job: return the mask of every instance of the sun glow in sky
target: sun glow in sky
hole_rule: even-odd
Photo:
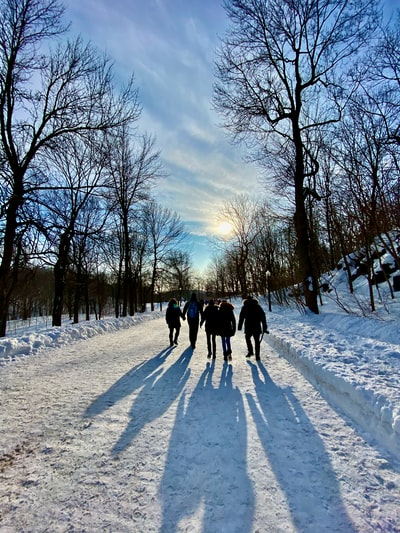
[[[222,236],[226,237],[228,236],[232,233],[233,229],[232,224],[228,221],[223,221],[221,222],[220,222],[217,229],[217,233]]]
[[[167,176],[158,184],[154,194],[160,204],[173,210],[179,215],[190,235],[188,246],[196,269],[200,271],[206,267],[212,256],[210,238],[230,235],[227,223],[214,223],[213,214],[221,210],[225,202],[244,192],[258,196],[269,194],[261,183],[258,168],[243,161],[244,149],[230,144],[225,131],[220,126],[221,119],[212,108],[212,99],[217,48],[229,23],[221,0],[85,0],[64,0],[66,21],[71,21],[70,35],[81,35],[84,41],[90,41],[113,60],[116,80],[124,85],[133,74],[139,93],[139,100],[143,110],[138,126],[139,130],[155,136]],[[400,0],[386,0],[387,8],[399,7]]]

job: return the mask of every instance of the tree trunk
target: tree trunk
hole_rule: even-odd
[[[136,300],[136,278],[133,272],[132,271],[130,276],[129,297],[129,316],[134,316],[135,312]]]
[[[59,251],[59,256],[54,268],[54,279],[55,283],[54,288],[55,289],[54,296],[52,320],[52,325],[57,327],[61,326],[64,298],[64,293],[66,281],[66,275],[69,264],[69,256],[70,244],[72,236],[68,233],[64,233],[60,238]]]
[[[296,151],[296,164],[294,180],[295,180],[295,206],[294,223],[297,239],[297,244],[296,244],[299,266],[306,306],[315,314],[319,314],[318,301],[318,286],[312,259],[311,250],[311,242],[309,232],[309,227],[307,213],[305,204],[304,185],[304,157],[300,133],[299,129],[294,125],[294,139]]]
[[[90,319],[90,309],[89,288],[89,275],[86,273],[83,277],[83,287],[85,304],[86,320],[89,321]]]
[[[115,303],[115,318],[119,318],[120,314],[120,306],[121,286],[121,278],[122,274],[121,269],[121,265],[118,273],[116,286]]]
[[[79,315],[81,296],[81,288],[79,282],[76,285],[74,294],[73,315],[73,323],[75,324],[79,323]]]
[[[55,291],[53,304],[52,321],[52,326],[60,327],[62,323],[63,297],[64,297],[65,281],[62,266],[56,265],[54,270],[55,286],[54,284]]]
[[[12,195],[8,204],[2,254],[2,258],[0,266],[0,338],[6,335],[8,312],[12,291],[17,278],[15,268],[13,273],[12,265],[14,253],[15,241],[17,230],[17,212],[22,203],[23,194],[22,193],[22,179],[18,180],[15,176],[15,182],[20,184],[20,193],[17,192],[17,186],[15,186],[13,195]]]
[[[155,288],[156,280],[156,262],[154,262],[153,265],[153,270],[151,279],[150,290],[150,307],[151,311],[154,311]]]
[[[129,230],[128,214],[129,213],[125,212],[123,218],[122,224],[123,228],[123,237],[122,235],[123,243],[123,260],[124,270],[123,277],[122,300],[122,316],[125,317],[128,315],[129,284],[130,270],[130,253]]]

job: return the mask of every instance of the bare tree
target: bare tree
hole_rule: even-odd
[[[128,306],[129,296],[132,291],[133,276],[132,259],[134,252],[131,247],[137,240],[132,238],[132,233],[137,226],[135,219],[141,211],[138,207],[139,204],[149,200],[151,189],[157,179],[163,175],[160,154],[155,148],[155,138],[146,134],[141,136],[133,137],[127,127],[121,127],[114,134],[109,136],[108,153],[109,151],[110,181],[109,200],[114,217],[118,226],[118,234],[121,240],[120,246],[121,254],[120,268],[124,270],[119,273],[119,278],[122,283],[121,291],[122,299],[122,316],[126,316],[128,312]]]
[[[220,298],[226,296],[227,292],[226,288],[229,281],[229,276],[227,276],[227,267],[224,256],[223,252],[218,253],[216,252],[211,261],[207,270],[206,275],[206,280],[205,284],[207,293],[208,293],[216,298]]]
[[[390,238],[390,233],[397,228],[396,222],[392,215],[396,202],[393,192],[393,185],[399,181],[399,174],[392,160],[397,143],[393,146],[388,137],[388,120],[390,113],[384,113],[385,105],[372,91],[367,94],[358,94],[353,97],[341,126],[337,129],[336,158],[337,167],[342,169],[345,193],[338,200],[343,205],[347,196],[349,206],[346,220],[355,222],[360,247],[363,251],[363,269],[368,281],[371,310],[375,310],[373,286],[375,282],[375,275],[373,269],[373,262],[377,255],[375,241],[379,237],[384,247],[389,247],[394,258],[398,261],[399,255]],[[391,289],[389,277],[385,277]],[[351,227],[348,222],[347,230]]]
[[[67,274],[72,261],[71,253],[73,241],[76,237],[81,241],[81,248],[90,235],[94,235],[99,232],[105,221],[104,205],[101,212],[98,203],[101,191],[105,184],[105,158],[100,146],[93,134],[93,138],[84,140],[79,136],[59,139],[59,151],[50,151],[47,164],[48,174],[52,176],[51,181],[52,187],[48,186],[42,193],[40,201],[42,203],[47,225],[46,233],[52,245],[52,251],[55,258],[54,269],[54,280],[55,284],[53,312],[53,326],[61,326],[64,292]],[[91,219],[89,224],[88,217],[88,208],[89,204],[91,209]]]
[[[260,205],[246,194],[242,194],[236,196],[233,200],[226,202],[223,207],[220,215],[221,219],[229,222],[233,228],[229,240],[229,254],[235,263],[237,277],[240,287],[240,292],[245,297],[250,289],[249,285],[249,281],[251,277],[249,270],[250,266],[250,254],[252,246],[260,233],[262,231],[260,221],[261,216]]]
[[[158,281],[162,280],[162,276],[163,272],[168,271],[170,266],[170,259],[176,252],[185,237],[185,233],[183,224],[178,214],[167,208],[161,206],[153,201],[146,206],[145,213],[145,219],[149,232],[149,246],[151,257],[151,272],[150,295],[151,310],[154,310],[154,300],[156,285]]]
[[[84,302],[85,308],[86,320],[90,320],[91,309],[96,309],[96,303],[101,303],[101,295],[93,294],[90,290],[93,285],[92,280],[96,273],[98,268],[99,246],[99,242],[103,237],[103,230],[106,222],[107,212],[104,205],[104,201],[94,192],[90,196],[85,204],[82,208],[78,220],[78,224],[74,239],[72,240],[71,269],[73,288],[73,322],[78,323],[81,306]],[[101,305],[99,305],[99,315],[101,311]]]
[[[178,296],[179,303],[181,302],[183,290],[185,292],[189,289],[189,285],[191,266],[190,256],[189,253],[179,250],[172,250],[171,252],[165,261],[166,279],[169,286],[169,290]]]
[[[20,213],[28,191],[37,185],[34,181],[28,182],[26,177],[32,178],[36,158],[44,148],[57,149],[58,140],[63,136],[97,130],[106,130],[137,119],[139,115],[136,90],[131,79],[125,89],[117,95],[113,87],[112,66],[108,58],[100,56],[91,45],[84,45],[80,37],[74,41],[57,43],[56,39],[63,36],[64,30],[62,23],[63,8],[57,0],[3,0],[0,5],[0,116],[0,178],[6,182],[7,195],[3,197],[2,213],[4,217],[4,238],[2,243],[0,273],[0,336],[5,336],[8,305],[16,270],[14,253]],[[57,46],[51,51],[47,45],[50,38]]]
[[[371,95],[371,88],[376,95],[378,87],[378,97],[375,102],[377,106],[381,105],[386,119],[388,140],[393,141],[400,145],[400,122],[399,118],[400,104],[400,14],[398,10],[396,18],[389,22],[384,29],[383,35],[376,45],[371,47],[369,66],[370,82],[367,92]]]
[[[253,285],[258,293],[268,294],[269,306],[271,311],[271,294],[279,272],[282,268],[282,262],[280,259],[280,248],[281,244],[280,233],[281,228],[279,219],[272,211],[267,202],[263,202],[258,223],[260,226],[260,230],[254,242],[252,256],[251,258],[254,265],[253,269]]]
[[[225,119],[225,126],[230,129],[237,141],[247,140],[253,149],[257,149],[257,157],[268,163],[272,160],[283,160],[288,152],[293,158],[289,170],[294,189],[294,222],[297,238],[297,251],[306,304],[313,312],[318,313],[316,273],[312,258],[313,252],[305,200],[317,191],[307,186],[306,180],[318,172],[319,166],[313,143],[314,132],[340,119],[341,109],[337,97],[343,93],[343,80],[338,77],[348,62],[367,42],[378,22],[377,1],[363,0],[225,0],[225,8],[232,24],[231,29],[225,38],[218,58],[217,75],[220,82],[216,85],[214,103]]]

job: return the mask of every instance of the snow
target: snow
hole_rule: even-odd
[[[243,331],[233,338],[233,362],[224,363],[219,341],[216,360],[207,359],[205,331],[200,330],[196,350],[189,348],[187,323],[183,324],[178,346],[169,348],[164,311],[147,312],[130,318],[101,320],[32,332],[20,337],[8,337],[0,341],[0,447],[0,532],[202,532],[206,533],[307,532],[400,532],[400,372],[399,303],[387,299],[373,316],[349,315],[337,306],[330,295],[326,294],[318,317],[274,306],[271,314],[266,310],[270,334],[263,337],[261,363],[247,357]],[[358,292],[352,305],[360,311],[367,305]],[[241,300],[234,300],[236,314],[240,311]]]

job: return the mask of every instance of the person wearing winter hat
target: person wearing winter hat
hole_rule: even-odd
[[[246,342],[248,350],[247,358],[254,355],[252,340],[254,340],[254,347],[256,360],[260,360],[260,343],[261,333],[268,333],[266,317],[265,312],[259,304],[257,299],[249,295],[244,301],[239,315],[238,330],[241,330],[244,322],[244,329]]]

